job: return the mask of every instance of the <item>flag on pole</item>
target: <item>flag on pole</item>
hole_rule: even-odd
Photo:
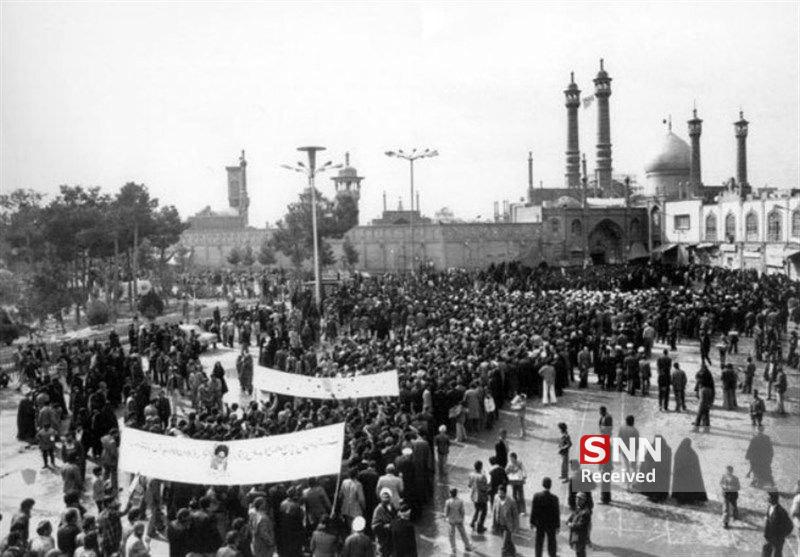
[[[595,94],[586,97],[583,97],[582,102],[585,109],[590,107],[592,103],[593,103],[595,99]]]

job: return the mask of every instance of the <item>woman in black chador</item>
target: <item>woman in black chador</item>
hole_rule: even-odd
[[[32,441],[36,436],[36,413],[32,393],[28,393],[19,403],[17,417],[17,439],[23,441]]]
[[[707,501],[707,496],[702,476],[698,455],[692,447],[690,438],[684,438],[675,453],[673,469],[672,495],[678,504],[699,504]]]
[[[660,439],[661,447],[661,459],[659,463],[655,461],[648,451],[646,454],[643,462],[638,471],[646,474],[652,471],[655,471],[655,480],[654,484],[646,483],[639,484],[640,491],[651,501],[658,502],[662,502],[669,497],[670,484],[672,475],[672,450],[662,435],[656,435],[653,443],[654,447],[658,439]]]

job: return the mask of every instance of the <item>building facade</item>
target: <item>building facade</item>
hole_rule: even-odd
[[[675,257],[688,259],[732,269],[752,269],[766,273],[784,273],[793,278],[800,278],[800,191],[770,191],[762,190],[742,198],[736,191],[729,191],[722,194],[712,203],[697,199],[666,203],[667,217],[665,224],[665,246],[670,250],[675,250]]]

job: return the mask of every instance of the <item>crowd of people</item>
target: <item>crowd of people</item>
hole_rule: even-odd
[[[798,366],[797,335],[786,323],[800,321],[800,285],[781,277],[701,267],[603,267],[591,270],[531,269],[512,263],[477,272],[455,271],[367,277],[356,274],[330,295],[318,312],[310,292],[280,273],[221,281],[226,294],[260,295],[260,302],[242,306],[234,302],[197,322],[220,343],[239,350],[235,370],[203,365],[199,356],[210,346],[195,330],[177,324],[132,322],[125,339],[112,330],[107,340],[77,340],[49,348],[43,345],[19,346],[13,366],[26,392],[18,407],[18,439],[38,444],[45,467],[53,467],[59,449],[66,509],[57,528],[58,544],[37,553],[99,557],[147,555],[147,539],[166,539],[173,557],[199,553],[230,557],[315,555],[353,557],[377,553],[385,557],[417,555],[414,522],[434,498],[436,472],[445,477],[450,446],[493,428],[504,405],[520,416],[520,437],[525,437],[525,409],[535,400],[557,405],[566,387],[597,388],[647,396],[654,381],[661,409],[686,411],[685,392],[692,385],[667,349],[656,360],[655,379],[649,364],[657,341],[672,348],[687,338],[699,342],[703,363],[694,380],[699,402],[695,426],[708,429],[716,390],[712,366],[719,366],[726,409],[736,407],[736,392],[752,395],[751,414],[756,429],[768,408],[752,385],[762,361],[768,400],[777,395],[776,413],[785,412],[786,368]],[[347,430],[340,483],[335,475],[280,484],[224,487],[185,484],[135,476],[123,509],[117,467],[119,440],[118,415],[127,426],[167,435],[224,441],[273,435],[344,422]],[[528,475],[517,454],[509,451],[504,430],[486,469],[477,461],[468,485],[475,512],[471,526],[482,533],[489,505],[493,532],[503,537],[504,554],[515,555],[513,536],[526,509],[523,488]],[[398,370],[401,394],[397,399],[315,400],[252,393],[254,363],[305,375],[340,376]],[[536,532],[536,552],[555,552],[555,532],[561,525],[558,498],[550,492],[552,480],[542,478],[543,490],[534,496],[529,519]],[[589,544],[594,502],[589,489],[570,493],[569,540],[579,556]],[[471,544],[464,528],[465,506],[453,488],[444,509],[454,553],[459,533],[468,549]],[[22,545],[34,551],[26,520],[14,518],[3,552]],[[558,446],[563,481],[575,473],[566,424],[559,424],[561,439]],[[725,357],[737,352],[740,337],[752,337],[756,350],[745,369],[736,369]],[[183,278],[195,290],[219,283],[213,273]],[[239,381],[242,396],[234,403],[225,397],[232,377]],[[97,512],[81,507],[81,496],[91,491]],[[610,500],[609,486],[601,486],[601,503]],[[709,346],[717,339],[716,365]]]

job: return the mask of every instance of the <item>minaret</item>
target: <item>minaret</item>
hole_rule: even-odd
[[[598,126],[598,137],[596,157],[596,167],[598,186],[605,195],[609,194],[612,182],[612,149],[610,127],[609,98],[611,94],[611,89],[610,85],[612,80],[604,69],[604,60],[600,58],[600,69],[596,77],[593,81],[595,85],[595,96],[597,100]]]
[[[242,149],[238,166],[227,166],[226,170],[228,181],[228,195],[229,207],[235,210],[242,219],[244,227],[248,225],[248,220],[249,198],[247,193],[246,174],[246,162],[244,149]]]
[[[748,133],[748,128],[749,122],[743,118],[743,111],[739,110],[739,120],[734,123],[735,132],[735,136],[737,140],[737,172],[736,177],[737,183],[740,189],[740,195],[743,197],[751,190],[747,178],[747,165],[746,140]]]
[[[239,213],[243,220],[245,226],[248,226],[249,214],[249,198],[247,190],[246,169],[247,164],[244,150],[241,150],[240,165],[241,173],[240,186],[241,190],[240,197]]]
[[[533,174],[533,168],[532,164],[533,162],[532,155],[532,151],[529,151],[528,164],[528,178],[527,201],[531,205],[533,202],[534,197]]]
[[[576,188],[580,187],[580,176],[579,165],[580,161],[579,142],[578,110],[580,103],[580,91],[574,81],[574,72],[571,72],[570,82],[564,91],[565,97],[565,105],[567,108],[567,133],[566,166],[565,182],[567,187],[572,188]]]
[[[698,118],[696,107],[693,107],[693,118],[688,121],[688,132],[691,142],[690,174],[689,177],[691,191],[692,195],[699,196],[702,186],[701,165],[700,142],[700,137],[702,133],[702,119]]]
[[[588,192],[588,174],[587,170],[586,157],[584,153],[581,160],[582,174],[581,182],[583,193],[583,207],[586,208],[587,206]]]

